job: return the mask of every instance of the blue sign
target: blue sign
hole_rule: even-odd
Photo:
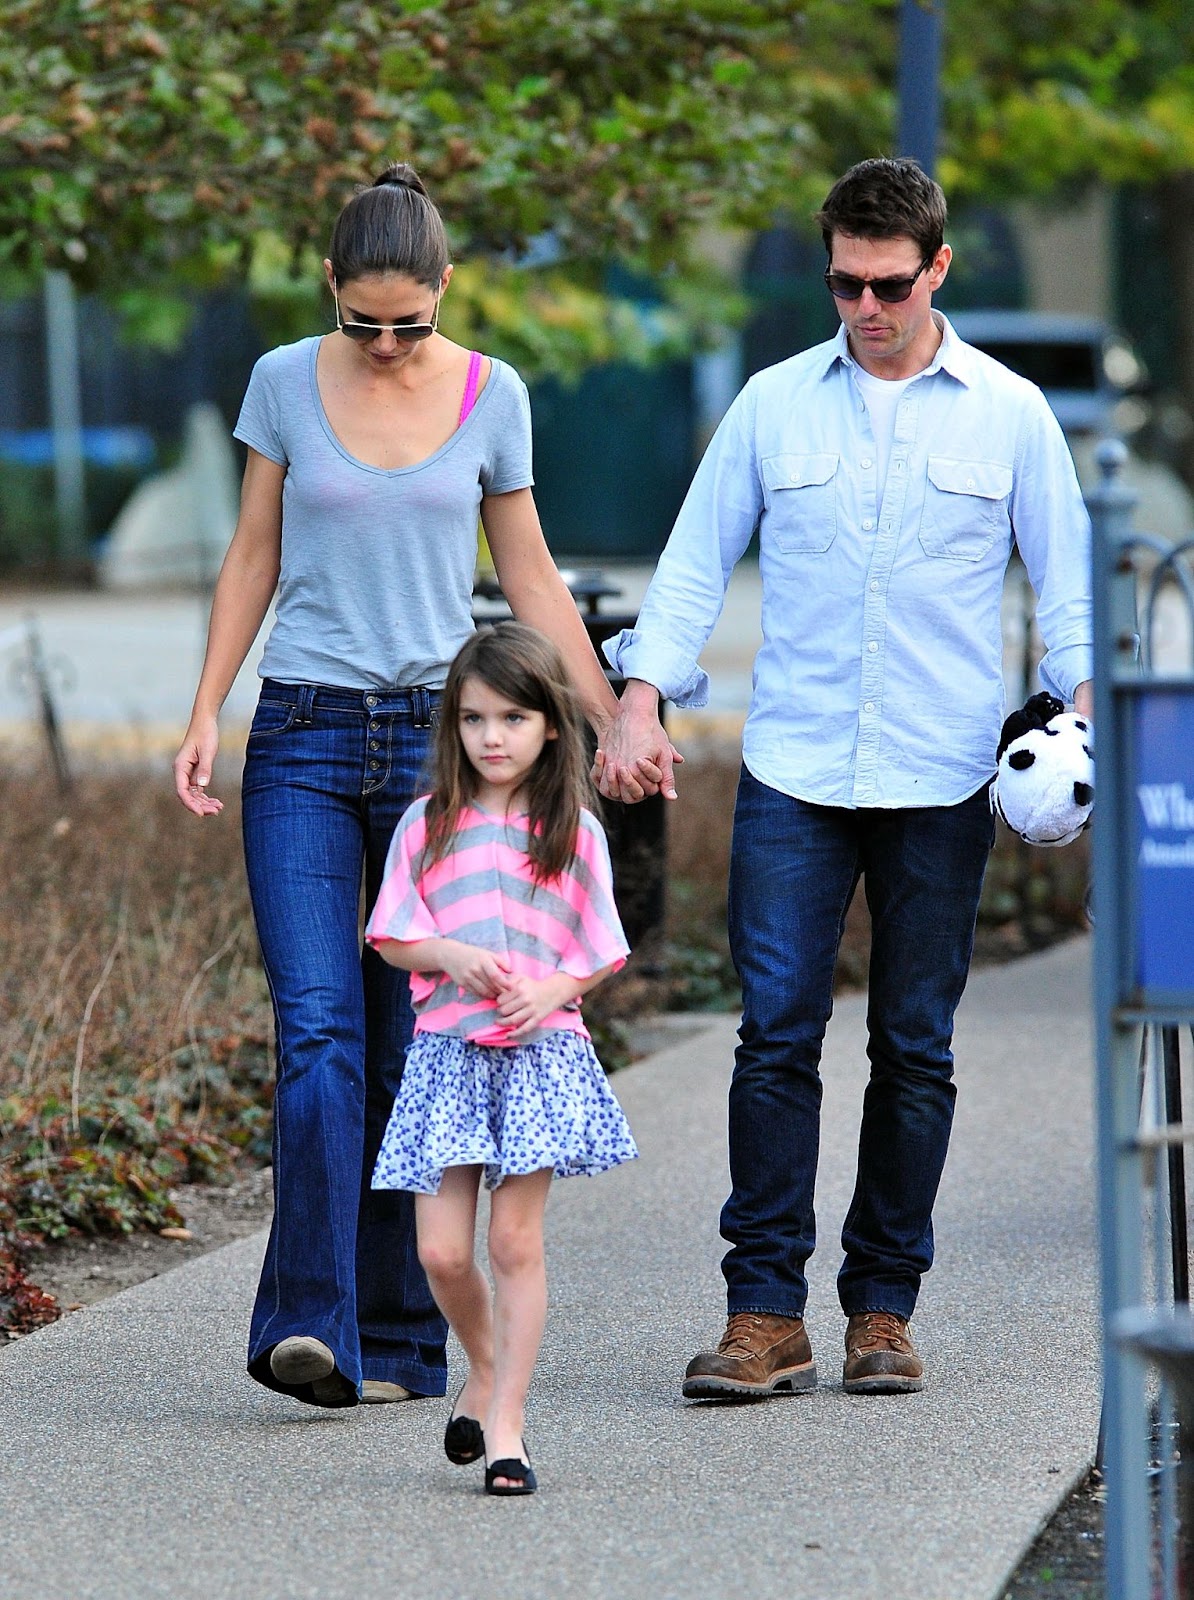
[[[1133,697],[1133,826],[1131,837],[1135,870],[1135,976],[1144,998],[1194,1006],[1194,684],[1141,687]]]

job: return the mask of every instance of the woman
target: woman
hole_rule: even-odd
[[[206,655],[189,727],[173,768],[180,801],[198,817],[218,814],[222,803],[206,792],[218,744],[217,714],[276,593],[278,606],[261,665],[262,693],[249,736],[242,793],[247,876],[276,1019],[278,1074],[274,1127],[275,1215],[250,1329],[249,1374],[312,1405],[339,1406],[445,1393],[444,1325],[417,1260],[411,1195],[371,1191],[369,1180],[413,1028],[406,977],[359,943],[361,869],[368,909],[375,899],[392,829],[416,793],[448,664],[470,633],[478,510],[503,591],[516,617],[546,633],[561,648],[591,724],[601,733],[617,705],[544,542],[532,496],[529,398],[513,368],[462,349],[438,333],[439,306],[453,276],[442,221],[413,168],[396,164],[346,204],[336,223],[325,270],[336,308],[337,331],[271,351],[255,365],[235,434],[248,448],[239,519],[215,589]]]

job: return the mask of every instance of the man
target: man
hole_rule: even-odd
[[[683,705],[705,703],[707,680],[695,661],[718,616],[732,567],[759,532],[763,626],[734,821],[729,914],[731,948],[743,987],[744,1010],[728,1107],[732,1191],[722,1213],[729,1322],[718,1349],[696,1355],[682,1385],[685,1396],[763,1395],[812,1387],[817,1374],[804,1324],[821,1098],[819,1063],[843,918],[861,876],[873,922],[868,1021],[871,1075],[864,1099],[856,1188],[843,1228],[838,1293],[846,1317],[844,1387],[865,1393],[919,1390],[924,1372],[908,1324],[933,1255],[932,1212],[952,1127],[952,1022],[967,976],[981,884],[994,829],[987,793],[1003,711],[1000,608],[1003,573],[1015,538],[1038,596],[1038,622],[1049,649],[1040,669],[1046,687],[1090,714],[1089,526],[1066,443],[1039,389],[960,341],[931,303],[951,264],[942,190],[911,160],[862,161],[835,184],[818,216],[829,257],[825,278],[843,323],[836,338],[755,375],[729,410],[700,465],[636,623],[605,648],[629,684],[598,763],[603,791],[629,800],[657,787],[674,797],[670,749],[657,719],[659,694]]]

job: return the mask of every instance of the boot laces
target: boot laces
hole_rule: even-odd
[[[753,1334],[761,1325],[761,1318],[755,1313],[741,1312],[730,1315],[725,1334],[719,1346],[719,1353],[723,1355],[755,1355]]]
[[[890,1312],[869,1312],[862,1315],[855,1327],[855,1343],[857,1347],[873,1348],[884,1346],[896,1350],[903,1350],[907,1347],[906,1323]]]

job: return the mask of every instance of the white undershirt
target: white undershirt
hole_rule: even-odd
[[[855,376],[867,406],[875,439],[877,476],[877,504],[881,510],[894,433],[898,403],[912,377],[890,380],[875,377],[856,363]]]

